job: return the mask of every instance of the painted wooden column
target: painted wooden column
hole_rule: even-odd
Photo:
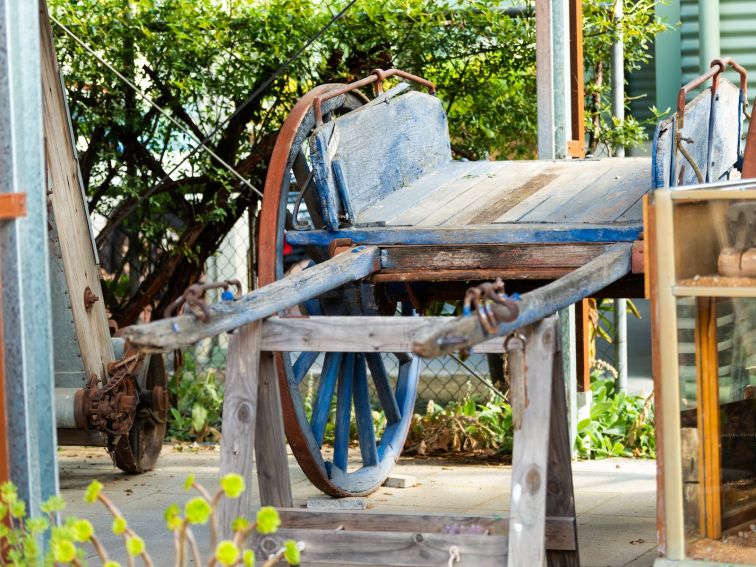
[[[656,35],[655,50],[656,104],[660,110],[675,108],[679,89],[682,83],[681,29],[676,23],[680,21],[680,0],[667,0],[669,1],[656,3],[655,9],[656,17],[667,23],[670,27]]]
[[[708,71],[712,60],[720,57],[721,53],[720,40],[720,17],[719,0],[698,0],[699,11],[698,17],[700,40],[699,69],[702,74]]]
[[[0,225],[0,261],[3,271],[3,324],[6,389],[6,405],[4,412],[7,420],[11,479],[18,485],[20,497],[26,500],[32,517],[40,515],[40,502],[57,492],[56,435],[53,408],[53,365],[48,253],[46,181],[43,144],[43,117],[40,60],[39,8],[37,0],[0,0],[0,37],[4,44],[0,52],[0,172],[0,193],[26,193],[28,217]]]

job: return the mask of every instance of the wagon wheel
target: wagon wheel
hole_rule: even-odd
[[[396,385],[392,384],[383,356],[378,353],[323,353],[321,374],[312,406],[312,418],[308,419],[299,386],[321,353],[314,352],[298,354],[285,352],[275,354],[280,385],[286,435],[298,463],[312,483],[325,493],[338,497],[370,494],[378,488],[389,474],[402,450],[412,416],[419,373],[419,360],[407,353],[389,354],[399,364]],[[315,126],[312,99],[342,85],[319,86],[306,94],[295,106],[282,127],[273,152],[265,185],[259,240],[259,285],[265,285],[283,277],[284,225],[294,223],[287,208],[288,196],[311,182],[304,144]],[[352,315],[377,314],[372,285],[355,282],[302,305],[303,310],[314,315]],[[323,114],[327,117],[347,112],[365,103],[363,97],[354,91],[323,102]],[[386,415],[386,428],[378,440],[373,422],[368,377],[374,383],[378,403]],[[322,221],[314,194],[314,187],[303,195],[300,211],[306,211],[314,225],[320,229]],[[349,431],[354,425],[358,433],[360,465],[355,469],[348,469]],[[323,450],[323,440],[328,424],[333,418],[334,430],[333,456]],[[328,256],[322,248],[306,250],[314,262],[321,261]],[[290,187],[292,180],[296,180],[296,187]]]
[[[167,378],[162,355],[153,354],[147,356],[144,367],[137,377],[139,389],[139,399],[136,416],[128,435],[109,439],[109,449],[116,467],[128,473],[137,474],[151,470],[157,462],[163,445],[167,422]]]

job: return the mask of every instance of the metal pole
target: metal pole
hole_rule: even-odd
[[[577,458],[577,450],[575,442],[577,431],[577,379],[576,356],[575,311],[575,306],[573,305],[558,312],[560,324],[562,347],[563,370],[565,379],[565,385],[568,419],[570,450],[572,459]]]
[[[552,0],[552,58],[554,110],[554,147],[556,159],[565,159],[568,154],[568,141],[571,137],[571,86],[570,63],[570,14],[568,0]]]
[[[611,49],[612,98],[612,103],[611,107],[612,115],[618,119],[620,123],[624,121],[625,117],[625,105],[624,48],[624,44],[621,31],[618,31],[618,36]],[[616,26],[620,27],[623,16],[623,4],[624,0],[615,0],[613,8],[613,16]],[[620,157],[625,157],[625,148],[621,145],[617,145],[614,149],[615,156]]]
[[[6,367],[6,406],[4,410],[7,419],[11,478],[18,487],[20,497],[26,500],[31,516],[41,516],[40,503],[57,492],[56,435],[53,407],[53,365],[48,253],[46,181],[44,158],[40,50],[40,32],[38,0],[0,0],[0,164],[0,193],[26,193],[28,217],[0,225],[0,261],[3,271],[3,345]]]
[[[615,352],[615,360],[618,374],[617,385],[617,389],[623,392],[627,391],[627,299],[615,299],[614,304]]]
[[[536,0],[536,71],[537,105],[538,159],[555,159],[554,88],[553,57],[553,32],[551,0]]]
[[[698,3],[699,12],[698,17],[700,41],[699,68],[701,73],[708,71],[711,60],[720,57],[720,17],[719,0],[699,0]]]

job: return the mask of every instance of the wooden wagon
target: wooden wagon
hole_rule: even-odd
[[[541,564],[546,547],[551,565],[577,565],[577,546],[558,323],[552,314],[584,298],[598,296],[643,297],[643,198],[652,188],[728,179],[738,165],[745,96],[745,74],[739,88],[719,76],[733,62],[716,60],[706,77],[715,81],[686,107],[686,93],[699,84],[683,88],[678,114],[657,128],[652,158],[510,161],[453,161],[445,113],[431,83],[398,70],[380,71],[350,85],[332,84],[314,88],[297,103],[282,128],[272,156],[264,194],[259,241],[259,289],[237,299],[125,331],[129,341],[145,350],[168,350],[242,327],[232,338],[224,418],[223,469],[251,472],[251,436],[256,436],[262,502],[287,506],[291,499],[276,412],[279,387],[287,440],[303,471],[318,488],[333,496],[366,495],[380,487],[400,454],[410,424],[420,370],[418,355],[429,357],[475,346],[481,352],[510,352],[516,417],[523,425],[515,434],[510,522],[494,524],[475,517],[466,524],[485,523],[492,536],[422,534],[424,528],[448,526],[450,521],[417,519],[414,540],[388,531],[387,523],[406,530],[409,521],[340,516],[333,521],[347,528],[339,534],[307,536],[307,561],[333,563],[336,549],[341,564],[429,564],[448,559],[449,540],[457,543],[463,564],[499,565],[508,553],[510,565]],[[465,315],[456,319],[417,317],[434,301],[460,301],[468,287],[496,277],[506,281],[506,290],[483,287],[474,293]],[[322,366],[311,414],[307,410],[299,387],[317,360]],[[286,275],[286,246],[302,248],[308,260],[304,268]],[[323,521],[287,512],[289,526],[323,526]],[[371,420],[373,407],[381,407],[388,423],[379,437]],[[323,450],[324,435],[330,419],[334,419],[334,447]],[[359,454],[349,451],[349,429],[354,424],[359,435]],[[395,359],[399,374],[392,378],[386,368],[387,357]],[[364,551],[366,533],[382,560]],[[383,85],[388,78],[401,78],[401,83],[384,92]],[[376,97],[369,101],[359,89],[373,85]],[[253,385],[260,367],[260,390]]]

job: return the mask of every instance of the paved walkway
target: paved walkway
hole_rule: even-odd
[[[94,478],[104,483],[106,492],[123,512],[132,528],[144,538],[159,567],[173,565],[172,542],[164,525],[163,512],[170,503],[184,504],[188,497],[181,485],[190,471],[207,487],[217,486],[219,453],[215,451],[180,452],[166,445],[157,470],[138,476],[127,476],[114,469],[107,454],[102,449],[67,447],[58,452],[62,493],[68,504],[67,513],[92,520],[98,533],[116,548],[116,538],[110,534],[111,518],[101,507],[83,504],[82,497],[88,483]],[[655,556],[655,462],[646,460],[611,459],[599,461],[582,461],[573,464],[581,564],[586,567],[651,567]],[[433,461],[403,460],[394,471],[398,473],[416,476],[417,486],[405,489],[382,488],[369,497],[369,508],[378,512],[446,512],[488,514],[508,513],[511,468],[503,465],[448,465]],[[290,456],[290,467],[296,506],[304,505],[309,497],[321,495],[309,483]]]

